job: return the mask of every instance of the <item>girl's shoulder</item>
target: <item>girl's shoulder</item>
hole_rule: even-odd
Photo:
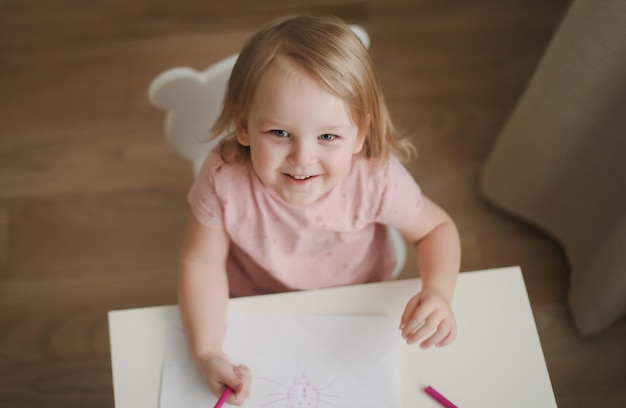
[[[394,199],[401,199],[413,193],[416,198],[421,195],[420,187],[411,173],[397,157],[390,155],[388,159],[382,163],[364,158],[354,161],[351,178],[346,184],[345,188],[352,194],[370,197],[373,202],[387,198]]]
[[[383,162],[373,159],[361,157],[357,158],[353,161],[352,170],[351,172],[356,179],[370,184],[375,183],[379,183],[383,186],[394,180],[399,176],[405,176],[409,174],[407,169],[396,156],[390,155],[387,160]]]
[[[236,157],[224,157],[219,151],[219,149],[213,149],[207,156],[198,175],[199,178],[208,178],[212,180],[233,177],[243,174],[248,171],[248,162],[242,158]]]
[[[247,161],[243,160],[230,160],[226,159],[217,151],[211,151],[207,156],[198,174],[191,187],[191,191],[201,194],[213,194],[223,200],[240,199],[246,199],[253,189],[254,179],[251,174],[251,167]]]

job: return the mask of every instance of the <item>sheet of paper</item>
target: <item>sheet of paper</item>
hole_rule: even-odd
[[[388,317],[349,316],[266,316],[228,315],[225,342],[225,351],[234,363],[245,363],[253,373],[251,393],[243,406],[273,408],[325,408],[358,407],[362,408],[399,407],[398,352],[399,336],[396,319]],[[162,375],[160,408],[212,408],[217,399],[205,386],[188,350],[183,326],[179,316],[174,314],[169,325]]]

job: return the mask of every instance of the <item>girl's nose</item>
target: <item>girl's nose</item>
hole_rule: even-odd
[[[310,143],[306,141],[294,141],[293,145],[288,158],[288,161],[290,164],[302,166],[311,164],[315,162],[316,158],[316,148],[314,143]]]

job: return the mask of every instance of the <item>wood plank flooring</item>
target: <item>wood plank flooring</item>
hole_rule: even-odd
[[[463,246],[463,271],[513,265],[522,267],[558,405],[565,408],[626,407],[626,321],[619,322],[601,335],[584,339],[576,333],[565,305],[569,269],[561,248],[550,237],[490,207],[477,193],[480,169],[498,133],[518,99],[570,2],[563,0],[394,0],[362,1],[338,0],[289,2],[284,0],[215,2],[197,0],[128,2],[120,0],[77,2],[69,0],[0,0],[0,407],[113,407],[113,395],[106,314],[108,310],[175,303],[175,265],[187,207],[184,197],[192,179],[191,167],[169,149],[163,137],[163,113],[150,105],[145,95],[150,81],[164,69],[184,65],[200,69],[238,50],[248,36],[267,19],[290,12],[333,13],[362,26],[371,34],[371,50],[393,115],[400,128],[413,136],[420,157],[409,167],[427,195],[449,210],[460,228]],[[416,277],[415,264],[409,260],[401,277]]]

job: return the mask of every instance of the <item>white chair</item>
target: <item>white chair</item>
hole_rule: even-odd
[[[223,135],[208,142],[209,131],[220,113],[228,79],[238,56],[234,54],[213,64],[201,72],[189,67],[177,67],[169,69],[160,74],[151,82],[148,92],[150,102],[156,107],[166,111],[165,128],[165,136],[172,148],[182,157],[191,163],[195,177],[198,173],[204,160],[212,148],[216,146]],[[393,279],[400,273],[405,262],[406,256],[404,241],[397,231],[390,229],[396,252],[397,265],[393,275]],[[365,29],[357,25],[349,26],[368,49],[371,41]]]
[[[163,72],[152,81],[149,88],[149,99],[153,105],[166,111],[165,128],[166,139],[174,150],[181,156],[192,164],[196,176],[204,160],[212,148],[218,143],[218,139],[206,142],[210,129],[220,113],[227,82],[237,58],[236,53],[212,65],[201,73],[190,67],[176,67]]]

